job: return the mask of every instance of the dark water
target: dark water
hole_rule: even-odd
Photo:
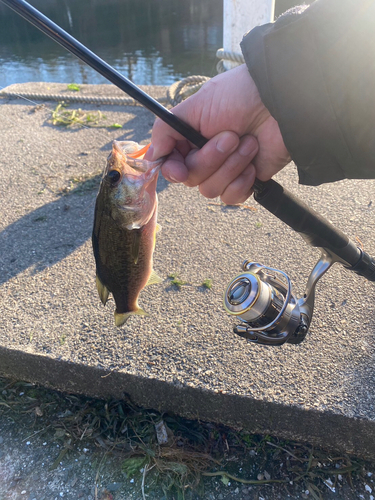
[[[222,0],[28,0],[31,4],[50,18],[126,76],[137,84],[169,84],[190,74],[214,75],[216,62],[215,53],[222,45]],[[0,4],[0,86],[29,81],[45,81],[87,83],[106,83],[105,79],[47,37],[41,32],[4,5]]]
[[[54,21],[136,84],[168,85],[181,78],[191,75],[201,75],[212,76],[216,74],[216,50],[222,46],[223,20],[223,0],[28,0],[31,4]],[[90,83],[107,83],[105,79],[0,2],[0,86],[31,81]],[[298,2],[294,0],[276,0],[276,16]]]

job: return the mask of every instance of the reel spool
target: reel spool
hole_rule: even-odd
[[[245,261],[243,265],[244,272],[233,279],[229,284],[224,295],[224,307],[229,314],[236,317],[243,322],[234,328],[235,333],[255,343],[267,345],[280,345],[286,342],[293,343],[300,343],[306,336],[311,319],[307,314],[306,310],[301,310],[301,304],[292,293],[292,287],[290,279],[284,272],[256,263]]]

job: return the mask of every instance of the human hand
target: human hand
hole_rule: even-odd
[[[174,108],[173,113],[198,131],[209,140],[203,148],[198,149],[177,132],[158,118],[155,122],[152,133],[152,145],[146,156],[147,159],[156,159],[162,156],[170,155],[162,168],[163,175],[172,182],[182,182],[189,186],[199,186],[200,192],[209,199],[218,196],[227,204],[243,203],[250,195],[255,177],[263,181],[268,180],[291,160],[285,146],[277,123],[262,102],[255,84],[250,75],[246,66],[242,65],[210,80],[195,94]]]

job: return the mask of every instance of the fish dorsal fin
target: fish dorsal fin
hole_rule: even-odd
[[[96,285],[101,302],[105,305],[108,299],[109,294],[109,290],[107,288],[101,281],[98,275],[96,275]]]
[[[154,284],[158,284],[162,282],[163,280],[162,278],[158,276],[154,270],[152,270],[151,274],[145,286],[151,285]]]
[[[135,264],[139,263],[138,262],[140,246],[141,234],[139,230],[132,230],[132,238],[133,236],[132,245],[132,256]]]
[[[149,316],[149,314],[141,308],[139,308],[135,311],[133,311],[125,313],[119,313],[115,312],[115,325],[118,327],[122,326],[132,315]]]

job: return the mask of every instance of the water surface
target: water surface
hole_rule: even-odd
[[[170,84],[183,77],[194,74],[213,76],[216,72],[216,50],[222,46],[222,0],[33,0],[29,2],[136,84]],[[10,84],[31,81],[91,83],[107,83],[105,79],[4,5],[0,3],[0,85],[4,87]]]
[[[223,46],[223,0],[28,0],[31,4],[67,31],[136,84],[168,85],[188,75],[199,75],[214,76],[216,72],[216,50]],[[57,44],[6,6],[0,2],[0,86],[31,81],[74,83],[107,83],[104,78]],[[299,0],[276,0],[275,15],[279,15],[293,5],[297,4]]]

